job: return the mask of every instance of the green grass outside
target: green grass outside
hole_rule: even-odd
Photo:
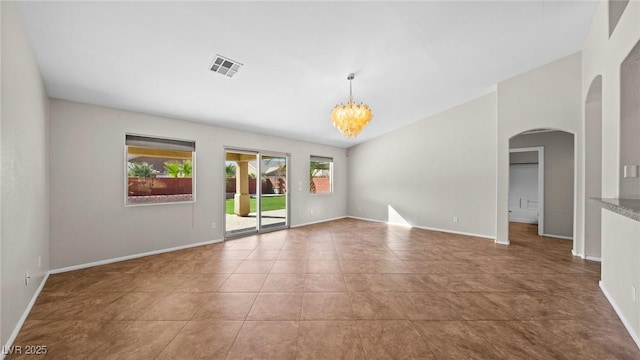
[[[270,196],[262,198],[262,211],[277,210],[286,208],[286,196]],[[226,214],[234,214],[234,199],[227,199],[226,202]],[[251,197],[250,202],[250,212],[252,213],[256,212],[256,199]]]

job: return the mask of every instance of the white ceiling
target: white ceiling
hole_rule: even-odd
[[[261,2],[22,2],[19,7],[49,94],[53,97],[161,115],[343,147],[348,147],[391,131],[493,90],[497,82],[580,50],[598,2],[590,1],[523,1],[337,2]],[[355,100],[369,105],[375,114],[373,120],[355,140],[344,139],[331,123],[328,115],[336,104],[347,100],[349,85],[346,77],[351,72],[357,73],[353,84]],[[207,70],[217,53],[244,64],[239,73],[230,78]]]

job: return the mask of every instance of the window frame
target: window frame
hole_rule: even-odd
[[[196,154],[196,141],[158,136],[134,133],[125,133],[124,140],[124,178],[124,207],[131,207],[161,205],[180,204],[196,203],[196,179],[197,175]],[[186,146],[190,144],[192,148],[191,153],[192,176],[191,177],[191,200],[162,201],[136,202],[129,202],[129,169],[128,165],[129,147],[132,146],[140,148],[186,151],[186,149],[167,149],[160,146],[163,143],[175,143]],[[152,143],[156,140],[157,147],[134,144],[136,145],[129,144],[129,137],[133,138],[132,141],[139,140],[146,140]]]
[[[310,155],[308,165],[309,163],[309,172],[311,176],[311,161],[324,162],[329,162],[329,190],[325,192],[312,192],[309,185],[309,195],[329,195],[334,193],[334,159],[333,157],[314,155]],[[309,182],[312,181],[310,176]]]

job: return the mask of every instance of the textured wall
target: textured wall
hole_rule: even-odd
[[[497,242],[508,243],[508,185],[509,157],[509,138],[529,130],[542,128],[560,130],[575,134],[576,148],[575,158],[578,177],[576,184],[576,194],[582,194],[582,132],[581,77],[581,54],[577,53],[499,83],[497,93],[498,122],[497,155]],[[581,195],[576,195],[574,206],[576,213],[573,233],[574,239],[574,247],[582,248],[582,212],[584,200]]]
[[[35,292],[49,268],[49,123],[48,119],[49,101],[18,13],[13,2],[2,2],[2,29],[1,54],[2,75],[1,152],[1,249],[1,335],[2,345],[6,343]],[[25,287],[25,274],[28,270],[32,277],[29,285]]]
[[[602,197],[609,198],[617,197],[625,191],[621,187],[621,156],[620,151],[625,130],[621,125],[623,120],[633,113],[637,114],[638,104],[637,98],[627,96],[638,93],[637,82],[631,78],[623,78],[626,66],[622,64],[633,52],[640,40],[640,1],[629,1],[621,14],[614,30],[610,33],[610,18],[609,5],[620,6],[611,2],[601,2],[592,22],[583,50],[582,100],[586,110],[585,119],[589,114],[589,103],[592,99],[591,86],[600,75],[602,80],[601,100],[602,122],[601,152],[602,162]],[[635,341],[640,347],[640,300],[632,301],[632,288],[636,288],[637,298],[640,298],[640,255],[638,244],[640,237],[640,223],[609,211],[602,209],[602,255],[601,286]],[[587,139],[586,147],[597,146],[596,142]],[[587,159],[588,164],[594,159]],[[634,64],[626,64],[633,68]]]
[[[389,222],[389,215],[395,211],[407,222],[412,225],[480,235],[488,237],[495,237],[495,174],[496,98],[494,92],[375,139],[349,149],[349,170],[348,213],[352,216]],[[458,218],[458,222],[453,221],[454,216]]]
[[[51,160],[54,165],[51,169],[51,254],[52,269],[223,238],[224,205],[226,180],[224,147],[275,151],[291,154],[289,186],[291,201],[291,226],[346,216],[346,187],[347,171],[345,149],[247,132],[232,130],[185,121],[60,100],[51,100]],[[125,133],[131,133],[196,141],[195,179],[196,203],[124,207],[124,150]],[[309,159],[311,154],[334,157],[334,193],[315,195],[309,194]],[[213,230],[212,222],[217,224]]]

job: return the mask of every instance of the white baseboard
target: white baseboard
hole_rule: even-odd
[[[632,338],[635,342],[639,349],[640,347],[640,338],[639,334],[635,333],[633,328],[631,326],[629,321],[624,317],[617,304],[613,300],[601,281],[600,280],[599,286],[606,298],[611,305]]]
[[[352,216],[347,216],[347,217],[352,219],[365,221],[381,223],[387,223],[387,222],[379,220],[367,218]]]
[[[590,256],[586,255],[588,256],[583,257],[587,260],[599,262],[602,262],[601,257],[596,257]]]
[[[175,251],[222,242],[224,239],[217,239],[203,242],[185,245],[174,247],[157,250],[129,255],[115,258],[108,259],[87,263],[70,266],[51,270],[50,273],[55,274],[87,268],[102,265],[138,258],[147,256],[160,254]]]
[[[51,272],[47,272],[33,296],[15,327],[13,331],[6,344],[2,346],[2,351],[0,351],[0,360],[4,359],[6,355],[4,350],[10,348],[17,337],[32,308],[35,303],[45,284]]]
[[[482,234],[471,233],[452,230],[429,227],[419,226],[414,226],[412,227],[428,230],[442,232],[456,234],[468,236],[484,238],[494,240],[495,242],[495,236],[490,236]]]
[[[585,255],[581,253],[576,252],[575,249],[572,249],[571,252],[573,256],[583,258],[581,259],[585,259]]]
[[[342,217],[338,217],[310,222],[294,225],[291,226],[291,228],[296,228],[311,225],[327,222],[332,221],[343,219],[348,217],[346,216],[340,216]]]
[[[347,217],[359,220],[375,222],[384,223],[392,225],[408,226],[412,227],[426,230],[442,232],[468,236],[478,237],[490,239],[495,241],[495,237],[482,234],[478,234],[466,232],[456,231],[454,230],[437,228],[422,226],[415,225],[393,224],[383,221],[374,219],[364,218],[352,216]]]
[[[573,242],[573,237],[550,234],[546,234],[546,233],[541,236],[566,240],[572,240]]]

